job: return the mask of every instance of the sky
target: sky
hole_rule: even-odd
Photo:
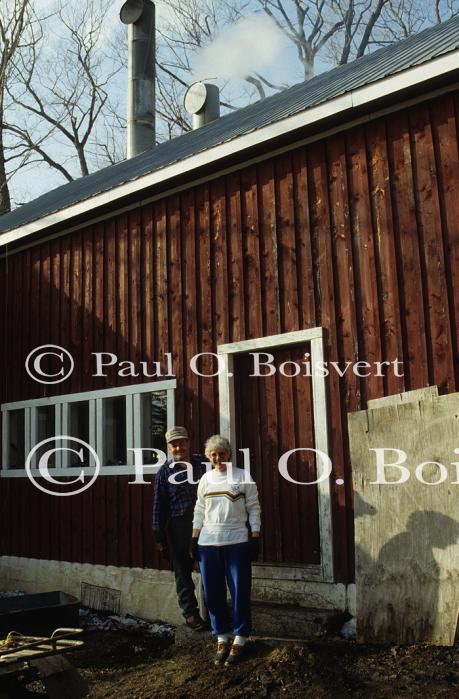
[[[209,79],[221,87],[230,84],[229,93],[231,95],[231,80],[234,84],[234,95],[240,94],[244,76],[251,72],[260,71],[276,84],[300,82],[302,78],[301,71],[293,53],[293,47],[269,18],[249,14],[247,18],[223,30],[212,44],[204,49],[194,62],[194,74],[190,80]],[[43,164],[36,164],[18,173],[12,180],[12,193],[15,204],[31,200],[52,189],[66,183],[65,178],[56,171]],[[104,29],[101,39],[101,51],[104,51],[104,42],[110,42],[122,26],[119,17],[119,12],[125,0],[114,0],[113,9],[104,24]],[[121,70],[112,86],[112,94],[116,95],[120,111],[125,116],[126,109],[127,73]],[[158,30],[171,18],[170,5],[162,0],[156,0],[156,21]],[[44,51],[52,60],[58,49],[59,37],[54,20],[50,20],[51,28],[54,32],[45,44]],[[69,151],[61,150],[56,145],[52,150],[55,157],[67,161]],[[41,10],[53,9],[56,0],[39,0]],[[68,7],[77,6],[78,0],[68,0]],[[127,35],[127,26],[124,30]]]

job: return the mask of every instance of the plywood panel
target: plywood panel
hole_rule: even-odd
[[[354,485],[356,496],[355,518],[357,613],[358,639],[363,642],[408,644],[426,642],[439,645],[453,645],[458,615],[459,555],[459,513],[454,482],[458,480],[456,467],[451,464],[459,437],[459,393],[353,413],[348,416]],[[408,479],[403,483],[377,484],[375,454],[368,450],[382,447],[403,450],[407,456],[405,466]],[[386,480],[399,480],[401,472],[396,467],[386,469]],[[436,486],[423,483],[416,477],[416,468],[424,462],[429,462],[420,476]],[[395,452],[387,452],[385,463],[394,462]]]

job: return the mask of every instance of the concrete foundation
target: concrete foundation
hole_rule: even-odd
[[[183,618],[176,599],[174,576],[171,571],[96,565],[2,556],[0,560],[0,589],[5,590],[19,589],[29,593],[61,590],[80,598],[81,582],[88,583],[121,591],[121,614],[127,613],[152,621],[159,620],[176,625],[183,624]],[[319,635],[323,632],[331,618],[345,611],[355,615],[355,586],[290,579],[268,579],[257,577],[257,566],[253,567],[253,596],[254,630],[257,635],[273,635],[303,638]],[[194,574],[198,599],[203,606],[199,574]]]

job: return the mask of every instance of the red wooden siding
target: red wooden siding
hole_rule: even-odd
[[[168,350],[173,353],[178,382],[176,405],[178,422],[184,421],[193,431],[196,449],[218,428],[218,380],[198,377],[186,368],[194,353],[216,351],[217,344],[318,326],[326,328],[328,361],[403,361],[405,376],[359,378],[348,372],[341,380],[333,370],[327,381],[329,402],[336,573],[339,581],[352,580],[352,493],[346,425],[347,412],[365,408],[367,399],[437,383],[441,393],[459,390],[458,347],[459,294],[458,235],[458,95],[450,95],[400,113],[396,113],[155,202],[0,260],[0,280],[3,303],[1,355],[1,402],[123,385],[113,369],[106,380],[91,377],[90,351],[115,351],[121,359],[156,361]],[[1,553],[125,565],[157,566],[150,533],[152,487],[127,486],[128,477],[102,477],[92,490],[67,502],[41,494],[25,479],[1,479]],[[286,533],[275,530],[280,520],[285,529],[298,527],[298,508],[281,520],[289,499],[301,498],[307,524],[317,516],[306,493],[276,491],[266,472],[258,475],[276,516],[264,517],[265,543],[273,560],[313,557],[314,542],[303,541],[295,550],[282,549]],[[75,372],[69,382],[48,388],[31,383],[22,367],[30,348],[51,341],[69,348],[75,359]],[[273,438],[295,391],[307,392],[298,379],[295,387],[283,387],[280,402],[268,381],[251,396],[255,406],[265,393],[268,406],[257,447],[261,454],[265,437]],[[292,441],[301,429],[293,410],[288,427]],[[344,477],[345,486],[335,485],[335,478]]]

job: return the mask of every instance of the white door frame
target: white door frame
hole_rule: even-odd
[[[283,348],[309,342],[311,349],[310,355],[312,371],[313,408],[315,448],[329,455],[329,448],[325,377],[313,370],[324,359],[323,328],[314,328],[221,345],[218,346],[218,354],[221,358],[219,365],[227,368],[219,372],[220,433],[228,438],[234,451],[236,447],[236,432],[234,378],[234,356],[242,353],[262,351],[268,349]],[[294,566],[282,566],[282,578],[334,582],[332,521],[330,494],[330,478],[319,481],[317,486],[318,492],[319,529],[321,561],[320,565]],[[266,577],[279,577],[280,566],[262,566],[257,566],[257,572],[266,571]]]

